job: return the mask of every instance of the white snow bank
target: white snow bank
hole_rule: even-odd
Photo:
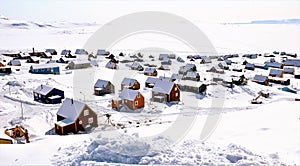
[[[162,149],[162,145],[168,142],[168,139],[161,137],[154,138],[146,141],[124,135],[120,135],[113,139],[107,137],[103,135],[99,135],[96,140],[85,141],[83,144],[74,145],[65,149],[61,149],[54,157],[52,160],[54,165],[103,165],[104,163],[123,164],[166,165],[218,165],[222,164],[229,165],[276,165],[283,164],[275,158],[265,157],[257,155],[242,147],[232,144],[223,149],[219,147],[213,146],[197,140],[187,140],[180,144],[173,147],[164,146],[167,148]],[[76,149],[82,149],[79,151]]]

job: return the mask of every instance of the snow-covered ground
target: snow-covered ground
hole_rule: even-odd
[[[265,70],[246,71],[245,76],[250,79],[247,85],[230,88],[226,88],[220,85],[209,85],[206,97],[200,98],[189,92],[182,92],[182,102],[174,105],[149,102],[151,91],[143,86],[147,77],[140,72],[133,72],[127,69],[126,64],[120,64],[118,71],[104,68],[107,59],[99,56],[98,61],[99,67],[79,70],[65,70],[65,64],[59,64],[61,68],[61,75],[37,75],[28,73],[30,64],[23,62],[21,67],[13,67],[12,75],[0,75],[0,132],[20,124],[28,129],[31,143],[27,144],[0,145],[0,165],[96,165],[103,165],[107,163],[120,164],[207,165],[261,165],[300,164],[300,103],[294,99],[299,97],[300,81],[292,78],[290,87],[297,90],[299,94],[294,94],[278,90],[282,85],[267,86],[259,85],[251,81],[256,73],[268,74]],[[209,38],[220,55],[228,53],[262,53],[275,51],[274,50],[300,53],[300,31],[299,24],[261,24],[257,25],[247,24],[197,24]],[[0,53],[7,52],[31,51],[32,47],[41,51],[47,48],[56,48],[59,54],[62,49],[71,49],[74,54],[75,48],[81,48],[89,38],[101,25],[95,24],[78,24],[70,23],[38,24],[30,22],[12,20],[1,16],[0,21]],[[59,104],[47,105],[33,101],[32,90],[42,84],[47,84],[64,90],[66,97],[84,101],[98,113],[99,125],[91,134],[85,134],[61,136],[46,134],[49,130],[53,129]],[[141,82],[141,92],[145,97],[145,109],[140,113],[133,113],[117,112],[110,109],[112,95],[100,96],[93,96],[92,87],[97,78],[111,80],[118,89],[122,76],[130,76]],[[187,60],[186,56],[193,53],[179,42],[168,37],[155,34],[141,34],[125,39],[114,46],[110,51],[116,55],[121,51],[127,54],[127,57],[117,57],[121,60],[126,59],[135,52],[146,47],[155,47],[168,49]],[[184,125],[192,122],[184,120],[193,120],[192,125],[183,132],[174,137],[169,137],[161,134],[176,125]],[[203,128],[208,118],[216,118],[215,127],[206,139],[201,139]],[[83,73],[92,76],[91,81],[84,80],[82,89],[75,91],[73,78]],[[114,128],[105,123],[104,113],[112,113],[112,123],[121,123],[134,122],[124,129]],[[250,101],[262,90],[270,92],[270,98],[261,98],[263,105],[251,105]],[[201,77],[201,82],[204,82],[204,77],[211,78],[211,74],[206,73],[207,65],[196,63]],[[174,60],[170,70],[177,70],[182,64]],[[269,58],[260,57],[249,62],[262,63]],[[158,76],[171,76],[170,72],[158,70]],[[144,57],[145,63],[160,64]],[[233,72],[226,71],[226,76],[230,76]],[[12,58],[2,56],[7,62]],[[21,121],[21,109],[24,113],[24,117]],[[46,63],[47,59],[42,59],[40,63]],[[145,52],[145,57],[149,56],[150,52]],[[220,101],[220,105],[214,105],[216,101]],[[239,62],[246,59],[238,58]],[[53,58],[58,59],[60,54]],[[182,132],[179,127],[177,132]]]

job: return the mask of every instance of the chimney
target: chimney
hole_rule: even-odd
[[[41,89],[43,89],[43,85],[41,83]]]
[[[73,105],[74,104],[73,97],[71,100],[71,104]]]

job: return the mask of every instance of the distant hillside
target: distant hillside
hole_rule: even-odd
[[[244,22],[232,23],[235,24],[300,24],[300,19],[284,19],[280,20],[254,20],[250,22]]]

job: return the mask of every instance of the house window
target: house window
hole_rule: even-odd
[[[84,116],[88,116],[89,114],[89,110],[84,110]]]
[[[35,95],[33,96],[38,97],[38,94],[36,93],[33,94]]]
[[[176,93],[175,96],[178,97],[178,93]]]
[[[177,91],[177,87],[175,87],[175,91]]]
[[[138,105],[138,101],[135,101],[135,105],[137,106]]]
[[[140,93],[139,94],[138,92],[137,97],[140,98]]]
[[[81,121],[80,119],[79,124],[82,124],[82,120]]]
[[[93,117],[92,117],[88,119],[88,123],[91,124],[93,123]]]

